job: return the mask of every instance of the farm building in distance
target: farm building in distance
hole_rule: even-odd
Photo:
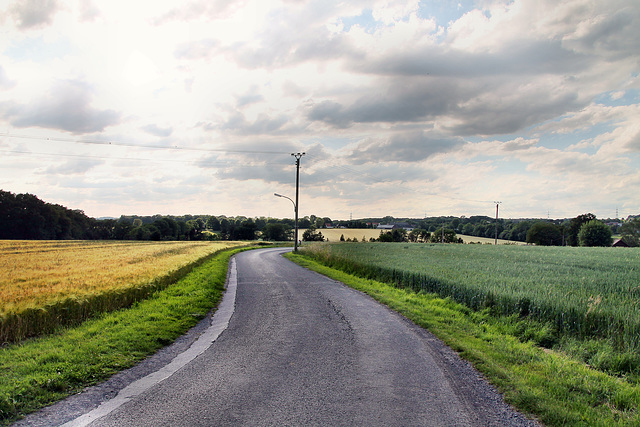
[[[630,246],[621,239],[615,239],[612,245],[612,247],[628,247]]]
[[[403,229],[409,232],[411,231],[415,228],[409,224],[405,222],[400,222],[402,223],[388,224],[378,224],[377,229],[384,230]]]

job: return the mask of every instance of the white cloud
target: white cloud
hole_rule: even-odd
[[[15,1],[0,10],[5,37],[0,42],[0,129],[19,138],[3,137],[7,150],[52,153],[35,175],[32,168],[14,177],[0,176],[5,189],[56,196],[56,203],[89,204],[95,216],[116,215],[124,210],[209,209],[214,213],[262,215],[273,206],[274,184],[290,190],[293,173],[288,152],[310,150],[303,162],[305,205],[333,218],[350,213],[350,204],[362,212],[422,212],[467,215],[497,197],[523,215],[546,200],[589,212],[591,205],[604,209],[606,200],[640,210],[638,202],[625,201],[638,191],[639,112],[640,8],[634,0],[593,3],[589,0],[493,2],[429,4],[417,1],[236,1],[143,2],[78,0],[74,2]],[[121,141],[129,145],[90,147],[75,140]],[[80,157],[71,161],[54,157],[75,149]],[[289,214],[288,205],[273,207],[272,216]],[[177,199],[171,204],[161,201],[163,196]],[[145,162],[162,167],[143,167]]]

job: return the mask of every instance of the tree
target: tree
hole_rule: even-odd
[[[621,233],[622,240],[629,246],[635,247],[640,246],[640,216],[633,219],[624,223],[620,229]]]
[[[419,228],[417,228],[413,230],[408,234],[409,241],[414,242],[426,242],[430,239],[430,234],[427,230]]]
[[[580,246],[612,246],[612,231],[607,225],[600,221],[596,220],[591,220],[582,226],[578,234],[578,239]]]
[[[429,240],[433,243],[441,243],[439,242],[448,243],[458,243],[458,239],[456,234],[454,230],[447,228],[444,229],[444,233],[442,228],[443,227],[436,229],[431,235]]]
[[[380,235],[378,239],[381,242],[407,242],[407,231],[404,229],[393,229],[388,232],[381,231]]]
[[[321,232],[316,231],[316,228],[312,227],[310,227],[303,233],[302,240],[305,241],[324,241],[324,237]]]
[[[232,240],[256,240],[256,235],[257,227],[252,219],[246,219],[237,227],[236,227],[232,233]]]
[[[581,227],[589,221],[596,220],[596,216],[590,213],[580,215],[570,220],[566,230],[567,232],[567,244],[571,246],[578,246],[579,244],[578,237]]]
[[[290,228],[284,224],[280,223],[268,223],[265,227],[263,232],[263,236],[265,240],[274,241],[284,241],[289,240],[289,236],[288,238]]]
[[[507,240],[511,240],[525,242],[527,237],[527,234],[533,223],[529,221],[519,221],[507,232],[502,236]]]
[[[538,221],[531,226],[528,231],[526,237],[526,242],[529,243],[544,246],[558,246],[562,244],[562,234],[559,227],[552,223],[544,221]]]
[[[464,225],[462,229],[462,234],[465,235],[472,235],[474,230],[474,228],[473,224],[469,223],[468,223]]]
[[[306,217],[300,218],[299,218],[298,222],[300,223],[298,224],[299,228],[303,229],[307,229],[311,227],[312,225],[312,224],[308,216],[304,216]]]
[[[206,225],[208,229],[218,231],[220,230],[220,222],[217,217],[213,216],[212,216],[208,218]]]

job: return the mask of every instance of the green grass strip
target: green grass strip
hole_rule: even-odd
[[[521,411],[550,426],[640,426],[640,387],[624,380],[590,368],[585,364],[560,353],[542,349],[531,342],[522,342],[517,338],[504,332],[505,326],[485,312],[476,312],[447,298],[443,299],[433,294],[419,293],[397,288],[387,284],[354,276],[325,266],[301,255],[292,253],[287,255],[291,260],[367,294],[435,334],[483,373],[503,394],[506,401]]]
[[[0,347],[0,425],[6,425],[29,413],[76,393],[85,387],[105,380],[117,372],[130,367],[172,342],[205,317],[209,311],[220,302],[224,289],[229,260],[232,255],[245,249],[238,248],[219,253],[174,284],[156,293],[147,299],[135,303],[131,308],[119,310],[88,321],[75,328],[65,329],[54,335],[27,340],[20,343]]]

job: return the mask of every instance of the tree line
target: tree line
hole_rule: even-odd
[[[276,219],[216,216],[211,215],[155,216],[122,216],[118,219],[97,219],[89,217],[82,210],[72,210],[60,205],[48,203],[31,194],[16,194],[0,190],[0,239],[51,240],[77,239],[82,240],[254,240],[261,236],[267,240],[289,240],[295,221],[287,219]],[[301,227],[311,227],[311,217],[299,222]]]
[[[155,216],[122,216],[118,219],[97,219],[89,217],[82,211],[69,209],[63,206],[44,202],[32,194],[16,194],[0,190],[0,239],[50,240],[65,239],[94,240],[254,240],[260,238],[273,241],[293,240],[294,219],[232,217],[209,215]],[[310,231],[302,236],[303,240],[322,240],[321,230],[327,226],[350,228],[374,228],[379,224],[392,224],[402,222],[415,229],[411,232],[400,229],[395,229],[380,236],[379,241],[407,241],[420,242],[433,241],[458,242],[457,234],[493,238],[497,234],[500,239],[526,242],[541,245],[610,245],[612,232],[618,232],[629,246],[638,246],[640,239],[640,218],[625,222],[620,228],[608,226],[589,213],[569,219],[544,221],[535,219],[519,220],[491,218],[487,216],[454,217],[450,216],[416,219],[387,217],[340,221],[333,221],[329,218],[312,215],[299,218],[298,227]]]
[[[599,220],[591,212],[574,218],[550,220],[530,219],[497,219],[486,216],[455,217],[445,216],[420,219],[386,217],[358,220],[359,225],[363,223],[373,229],[378,223],[383,224],[406,223],[414,230],[405,234],[399,231],[383,233],[378,240],[386,241],[433,242],[458,242],[457,234],[479,237],[500,239],[542,245],[565,246],[611,246],[613,233],[618,234],[628,246],[640,246],[640,216],[624,222],[617,220]],[[360,228],[350,226],[352,221],[335,222],[335,225],[347,228]]]

